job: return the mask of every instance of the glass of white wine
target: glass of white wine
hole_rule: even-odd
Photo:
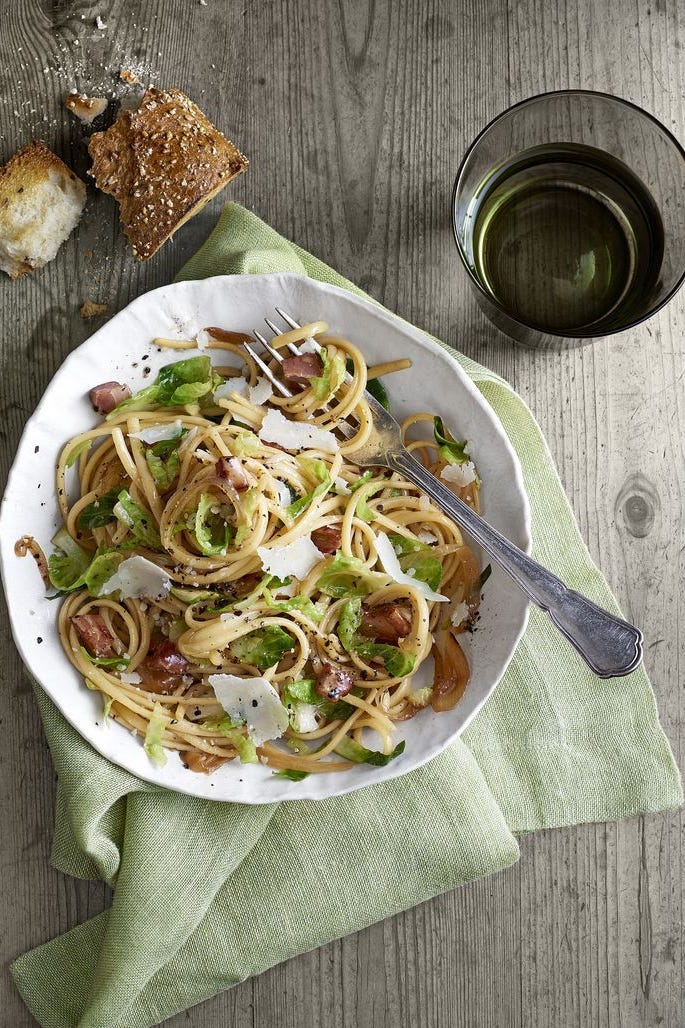
[[[548,93],[528,99],[500,114],[475,139],[461,163],[453,191],[452,212],[455,240],[478,302],[490,320],[509,337],[525,345],[554,348],[581,344],[631,327],[651,316],[672,298],[685,278],[685,152],[673,135],[653,117],[626,100],[596,92],[577,90]]]

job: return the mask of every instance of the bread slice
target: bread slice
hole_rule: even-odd
[[[63,162],[42,143],[35,140],[15,154],[0,170],[0,269],[8,274],[13,280],[52,260],[60,247],[80,220],[86,197],[86,186]]]
[[[248,166],[248,160],[209,120],[181,90],[148,88],[138,109],[122,111],[116,121],[107,131],[93,134],[88,145],[93,164],[90,172],[100,189],[114,196],[119,203],[122,225],[136,256],[141,261],[149,259],[175,231]]]

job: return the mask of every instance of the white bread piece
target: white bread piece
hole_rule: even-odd
[[[14,280],[52,260],[56,255],[59,248],[79,222],[86,199],[86,186],[63,162],[42,143],[35,140],[15,154],[0,170],[0,268]]]
[[[99,189],[112,195],[119,202],[122,225],[136,257],[142,261],[149,259],[175,231],[248,166],[248,160],[209,120],[199,108],[180,90],[149,87],[137,110],[123,110],[109,129],[92,135],[88,145],[93,164],[90,173]]]
[[[85,94],[72,91],[65,97],[65,105],[69,111],[78,117],[84,124],[89,125],[107,109],[108,105],[108,100],[103,97],[89,97]]]

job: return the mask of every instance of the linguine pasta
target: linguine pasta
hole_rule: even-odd
[[[358,762],[385,763],[404,749],[393,742],[394,726],[428,707],[440,712],[455,706],[467,685],[469,668],[457,639],[476,619],[483,576],[458,527],[400,475],[381,468],[362,473],[349,456],[367,439],[373,422],[365,396],[368,369],[359,349],[318,322],[278,337],[277,344],[304,343],[304,355],[289,360],[293,397],[275,396],[233,333],[208,328],[199,341],[155,341],[177,348],[223,351],[233,364],[211,367],[207,354],[167,365],[152,385],[117,405],[96,427],[68,441],[57,466],[57,494],[64,521],[49,562],[50,583],[64,593],[57,622],[65,653],[90,688],[102,693],[106,715],[140,736],[152,760],[164,763],[166,750],[176,750],[191,770],[210,772],[229,760],[259,761],[295,780],[313,772],[345,771]],[[403,424],[407,447],[473,507],[479,509],[479,481],[465,449],[429,414],[417,413]],[[414,674],[432,652],[435,659],[435,683],[421,690],[412,686]],[[349,415],[357,429],[350,439],[334,433]],[[314,337],[323,349],[321,357],[309,341]]]

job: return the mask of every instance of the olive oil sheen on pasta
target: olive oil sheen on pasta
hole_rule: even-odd
[[[465,229],[473,238],[465,240],[473,270],[483,287],[511,316],[542,331],[566,335],[603,334],[640,317],[661,268],[664,236],[660,215],[648,190],[624,163],[600,150],[577,144],[558,144],[529,148],[491,172],[473,198]]]

